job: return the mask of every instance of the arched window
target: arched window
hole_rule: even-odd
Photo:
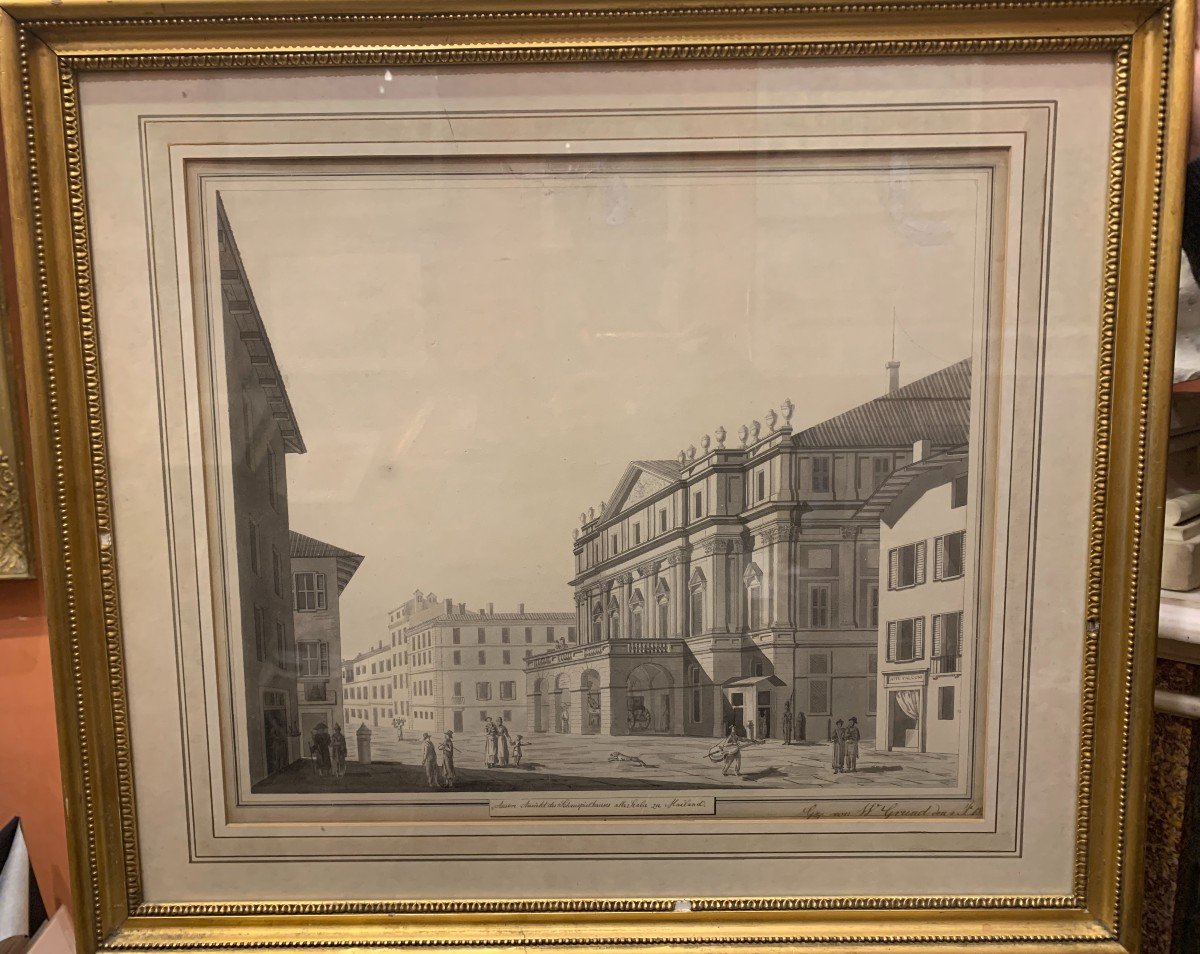
[[[630,638],[639,639],[645,637],[644,614],[644,601],[640,590],[635,590],[631,598],[630,607]]]
[[[746,598],[748,627],[753,632],[762,629],[764,625],[765,615],[763,601],[762,572],[753,561],[747,566],[743,576]]]
[[[690,582],[690,634],[697,635],[704,631],[704,608],[706,580],[701,570],[697,567],[692,575]]]
[[[665,581],[659,580],[656,588],[655,595],[657,607],[657,636],[662,637],[667,637],[671,635],[670,618],[670,590]]]
[[[608,606],[610,628],[609,635],[609,639],[617,639],[621,638],[620,612],[619,604],[615,597],[611,597]]]
[[[603,620],[602,608],[598,602],[593,605],[591,616],[591,642],[598,642],[602,640]]]

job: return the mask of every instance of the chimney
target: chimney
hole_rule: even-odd
[[[928,458],[932,452],[932,444],[930,440],[926,439],[916,441],[913,445],[912,454],[912,461],[915,463]]]
[[[458,604],[459,608],[459,614],[464,615],[466,614],[466,605],[463,601]]]
[[[451,599],[447,599],[444,601],[445,613],[448,615],[453,613],[453,603]]]
[[[481,617],[485,615],[483,608],[479,608],[477,611],[477,615],[481,616]]]
[[[494,603],[490,602],[488,604],[488,615],[490,616],[494,615]]]
[[[520,603],[518,607],[518,615],[525,615],[525,603]]]
[[[899,373],[900,362],[891,359],[886,365],[888,372],[888,394],[894,393],[900,388]]]

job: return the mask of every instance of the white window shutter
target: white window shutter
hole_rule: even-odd
[[[315,573],[316,589],[316,607],[321,610],[326,609],[326,599],[325,574],[321,573]]]
[[[932,655],[939,658],[942,654],[944,619],[942,614],[933,615],[933,636]]]
[[[916,544],[915,569],[916,584],[919,585],[924,583],[926,579],[926,541],[921,541]]]
[[[924,647],[925,619],[922,615],[914,620],[914,659],[920,659],[924,658]]]
[[[897,585],[899,552],[897,548],[892,548],[889,552],[888,589],[895,590]]]
[[[321,675],[327,675],[329,672],[329,644],[326,642],[320,642],[320,649],[319,671]]]
[[[887,649],[887,661],[894,662],[896,658],[897,624],[895,621],[891,621],[886,625],[888,626]]]
[[[945,537],[940,536],[935,538],[935,567],[934,580],[940,580],[944,579],[944,567]]]

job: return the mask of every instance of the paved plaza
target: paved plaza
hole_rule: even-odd
[[[613,791],[629,789],[773,788],[806,789],[820,795],[885,787],[940,788],[955,784],[957,756],[909,752],[876,752],[872,744],[862,744],[857,773],[833,773],[830,743],[802,743],[788,746],[774,739],[745,747],[742,754],[741,778],[722,775],[723,763],[710,761],[707,754],[720,740],[695,737],[534,735],[525,740],[523,765],[488,769],[484,766],[484,736],[465,734],[455,735],[458,791]],[[420,761],[421,741],[408,738],[398,741],[392,729],[379,727],[372,737],[372,766],[358,765],[354,750],[344,779],[320,779],[309,761],[299,762],[254,787],[256,792],[399,792],[428,790]],[[630,756],[629,760],[609,758],[614,753]]]

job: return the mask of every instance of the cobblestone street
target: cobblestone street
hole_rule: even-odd
[[[456,735],[456,766],[464,789],[496,791],[549,790],[584,791],[684,787],[802,788],[827,794],[836,790],[855,791],[883,787],[938,788],[954,784],[958,759],[954,755],[875,751],[872,745],[862,744],[857,773],[833,773],[830,743],[805,743],[787,746],[774,739],[743,749],[741,778],[722,776],[723,763],[711,761],[706,754],[720,740],[688,737],[629,737],[536,735],[526,739],[522,767],[485,769],[483,735]],[[255,789],[261,791],[358,791],[357,778],[372,791],[427,790],[419,764],[420,740],[397,740],[391,729],[379,728],[372,739],[372,773],[350,772],[338,783],[317,779],[310,766],[300,765],[288,770],[285,778],[271,779]],[[643,762],[608,759],[614,751]]]

